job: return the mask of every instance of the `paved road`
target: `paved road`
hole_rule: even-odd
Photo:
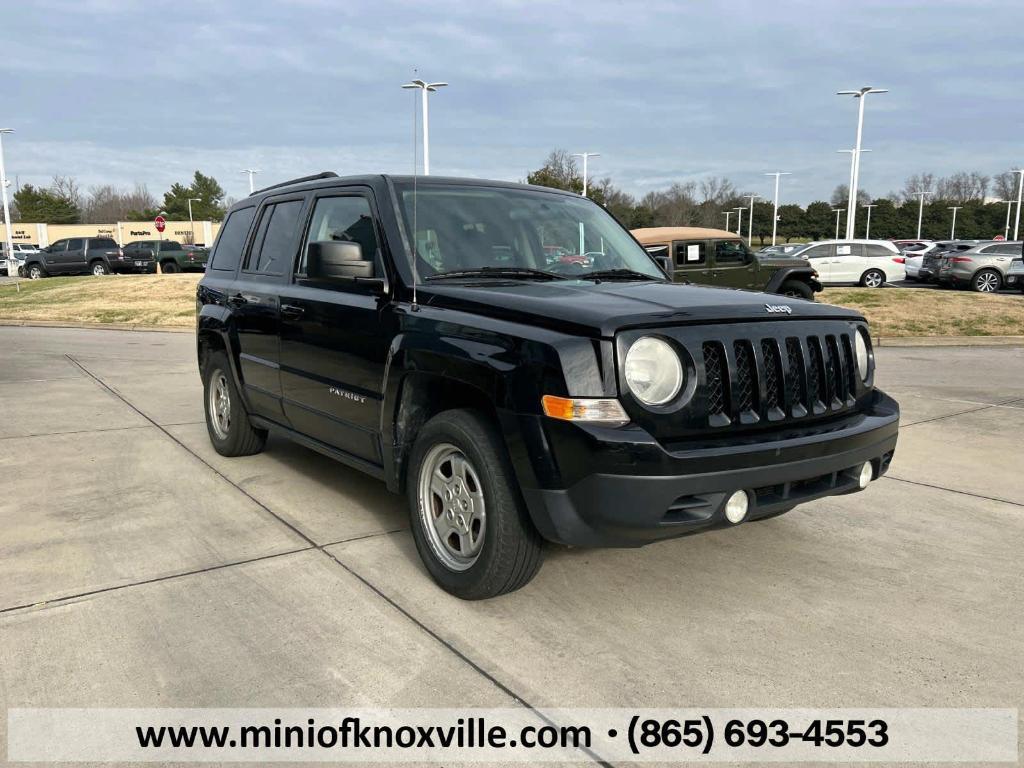
[[[401,499],[387,494],[382,485],[303,448],[272,438],[263,455],[226,461],[209,449],[191,335],[0,327],[0,706],[515,706],[517,701],[534,706],[1024,706],[1024,567],[1024,348],[879,349],[880,380],[904,405],[904,427],[891,475],[860,495],[821,501],[774,520],[632,550],[552,550],[538,578],[521,592],[484,603],[463,603],[434,588],[416,558]]]

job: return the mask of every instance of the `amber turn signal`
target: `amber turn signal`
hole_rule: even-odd
[[[543,412],[549,417],[568,421],[599,423],[610,425],[622,425],[628,423],[629,419],[618,400],[614,399],[582,398],[567,398],[549,395],[544,395],[542,399]]]

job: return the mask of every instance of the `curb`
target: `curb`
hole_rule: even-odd
[[[195,327],[180,327],[154,326],[125,323],[98,323],[50,321],[38,320],[20,320],[0,319],[0,327],[31,327],[77,329],[154,332],[195,334]]]
[[[961,346],[965,347],[1024,346],[1024,336],[935,336],[913,337],[888,337],[875,337],[875,345],[885,347],[930,347]]]

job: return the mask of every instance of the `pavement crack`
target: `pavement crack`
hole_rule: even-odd
[[[901,429],[922,424],[930,423],[941,420],[978,412],[994,408],[1003,407],[1024,401],[1024,398],[1014,398],[996,403],[982,405],[978,407],[952,413],[912,422],[899,424]]]
[[[895,476],[891,474],[884,474],[883,479],[910,484],[967,496],[979,499],[997,502],[1019,507],[1024,507],[1024,503],[1011,500],[957,489],[925,482],[911,480]]]

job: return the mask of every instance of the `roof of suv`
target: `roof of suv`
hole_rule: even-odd
[[[735,233],[723,229],[695,227],[655,227],[651,228],[640,228],[631,230],[632,235],[643,245],[661,243],[673,240],[681,240],[699,238],[720,238],[737,239],[741,237]]]

